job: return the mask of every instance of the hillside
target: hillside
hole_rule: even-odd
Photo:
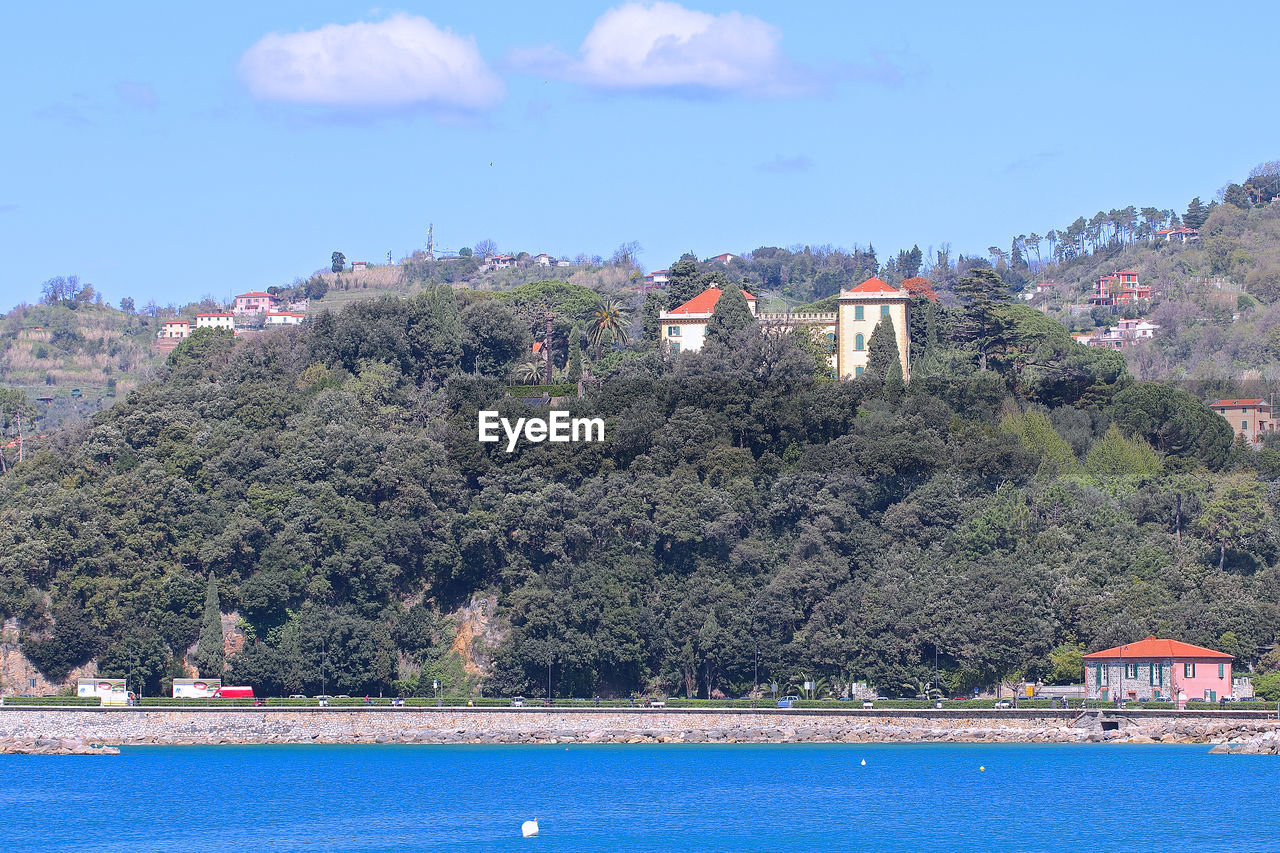
[[[0,321],[0,385],[20,389],[37,405],[36,427],[41,431],[52,429],[71,419],[83,417],[116,400],[150,376],[160,360],[151,347],[158,325],[156,319],[124,312],[93,301],[82,303],[23,305],[14,309]]]
[[[949,690],[962,691],[1010,677],[1075,678],[1079,651],[1160,633],[1225,649],[1262,666],[1279,624],[1280,538],[1274,507],[1280,455],[1235,446],[1225,421],[1179,390],[1131,382],[1117,354],[1077,347],[1061,326],[1022,306],[1005,307],[1000,340],[986,340],[992,370],[979,371],[968,312],[949,311],[939,340],[920,354],[921,370],[903,393],[871,372],[852,383],[816,380],[812,357],[792,340],[727,328],[702,351],[668,359],[642,341],[600,359],[585,398],[567,401],[570,412],[606,419],[604,443],[519,443],[513,452],[476,441],[477,411],[491,408],[512,419],[540,414],[503,393],[530,340],[527,322],[503,300],[458,298],[444,286],[413,298],[362,301],[303,330],[283,330],[245,341],[205,331],[182,343],[155,378],[88,422],[56,433],[47,449],[0,479],[0,615],[16,619],[25,658],[55,683],[85,664],[105,673],[131,668],[154,694],[177,672],[221,673],[269,693],[319,692],[322,666],[329,691],[429,693],[434,678],[449,692],[536,693],[551,664],[557,695],[668,693],[741,696],[759,676],[786,684],[819,676],[835,687],[866,679],[886,692],[914,694],[939,660]]]

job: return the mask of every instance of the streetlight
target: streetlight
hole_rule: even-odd
[[[548,670],[547,685],[547,707],[551,707],[552,703],[552,676],[553,654],[553,647],[550,638],[548,638],[547,645],[547,666]]]

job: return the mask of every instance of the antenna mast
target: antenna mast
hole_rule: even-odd
[[[429,223],[426,247],[426,258],[429,260],[434,260],[434,250],[433,227],[433,223]]]

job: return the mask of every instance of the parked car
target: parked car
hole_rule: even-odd
[[[300,694],[292,694],[287,698],[292,699],[304,699],[309,698],[304,695]]]
[[[511,707],[523,707],[525,702],[524,697],[520,696],[516,696],[511,701]]]
[[[1009,709],[1013,708],[1013,700],[1005,698],[999,700],[995,703],[994,707],[998,709]]]
[[[790,696],[784,696],[778,700],[777,705],[780,708],[792,708],[796,702],[800,701],[800,697],[792,695]]]

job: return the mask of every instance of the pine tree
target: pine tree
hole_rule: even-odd
[[[730,287],[723,291],[708,322],[706,333],[707,342],[716,341],[727,345],[735,333],[751,326],[754,322],[754,317],[751,312],[743,291],[736,287]]]
[[[1189,203],[1185,214],[1183,218],[1183,224],[1189,228],[1199,229],[1203,225],[1208,213],[1198,196]]]
[[[201,678],[221,678],[225,667],[224,642],[222,631],[219,595],[215,576],[210,573],[203,616],[202,628],[195,656],[195,664]]]
[[[975,343],[978,351],[980,370],[987,370],[989,356],[1003,341],[1008,324],[997,310],[1009,301],[1008,287],[994,270],[978,268],[972,270],[956,284],[954,290],[964,304],[964,314],[953,330],[958,340]]]
[[[695,297],[705,289],[704,278],[698,269],[696,258],[691,254],[686,253],[676,262],[670,268],[666,287],[668,307],[675,308]]]
[[[658,290],[652,290],[647,293],[642,310],[642,319],[643,335],[646,340],[656,341],[660,340],[661,330],[660,313],[668,309],[667,295]]]

